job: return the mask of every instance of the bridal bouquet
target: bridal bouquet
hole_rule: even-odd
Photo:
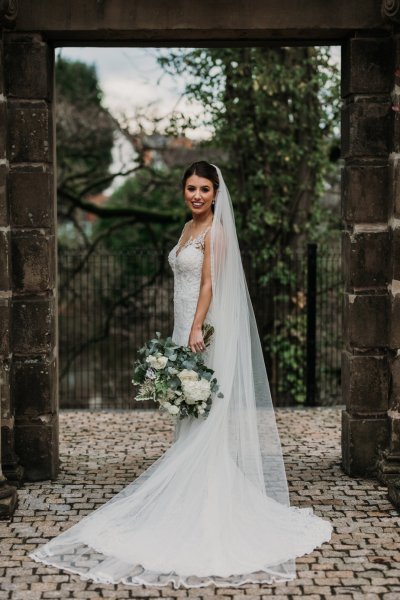
[[[187,416],[206,417],[211,409],[212,400],[211,396],[218,391],[219,386],[213,370],[205,366],[202,354],[198,352],[194,353],[188,346],[177,346],[170,336],[162,340],[160,332],[156,332],[156,337],[148,341],[138,352],[139,358],[133,363],[133,384],[140,386],[136,397],[137,401],[153,400],[159,403],[160,408],[181,419]],[[213,326],[209,324],[203,324],[202,328],[204,342],[207,347],[214,330]],[[223,397],[221,391],[217,397]]]

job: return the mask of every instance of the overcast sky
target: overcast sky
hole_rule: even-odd
[[[189,106],[183,95],[184,87],[184,80],[180,77],[172,77],[164,73],[157,63],[156,56],[157,50],[152,48],[98,48],[60,48],[56,52],[66,58],[77,59],[90,64],[95,64],[101,87],[105,94],[104,103],[115,115],[122,113],[133,116],[135,110],[145,108],[148,112],[155,111],[158,116],[166,115],[176,107],[184,113],[196,111],[196,107]]]
[[[167,113],[176,106],[182,111],[190,110],[182,95],[184,88],[184,79],[177,77],[172,77],[164,73],[157,63],[156,56],[157,49],[151,48],[101,48],[93,47],[71,48],[67,47],[57,49],[57,54],[61,53],[65,57],[80,60],[91,64],[95,64],[102,89],[105,93],[105,103],[111,111],[123,111],[129,113],[138,107],[153,106],[159,106],[160,114]],[[332,53],[335,60],[340,63],[340,47],[332,47]]]
[[[152,102],[158,98],[167,103],[174,103],[182,90],[179,86],[179,82],[173,78],[164,75],[156,60],[156,50],[151,48],[101,48],[93,47],[71,48],[67,47],[57,49],[57,54],[61,53],[63,57],[80,60],[87,63],[95,64],[102,89],[105,91],[107,105],[112,108],[128,107],[132,105],[142,105]]]

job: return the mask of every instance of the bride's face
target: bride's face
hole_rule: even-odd
[[[206,178],[200,177],[194,174],[187,179],[185,184],[184,195],[185,202],[192,212],[193,215],[205,215],[212,212],[212,202],[215,196],[214,188],[212,181]]]

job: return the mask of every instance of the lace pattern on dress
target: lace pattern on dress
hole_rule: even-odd
[[[184,234],[185,228],[184,228],[177,244],[170,252],[168,258],[169,262],[174,274],[174,329],[172,337],[175,342],[180,345],[187,345],[190,331],[196,310],[200,289],[202,269],[204,257],[205,236],[212,226],[210,225],[202,232],[193,238],[192,236],[181,246],[179,246]],[[212,314],[212,300],[206,317],[205,322],[213,323]]]
[[[177,257],[186,246],[192,245],[198,249],[202,250],[204,252],[205,237],[208,231],[210,230],[211,226],[208,226],[204,231],[194,238],[193,239],[192,234],[189,239],[180,247],[180,242],[183,236],[185,230],[185,226],[180,237],[177,246],[176,255]]]

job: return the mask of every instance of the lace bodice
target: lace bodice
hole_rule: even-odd
[[[177,243],[168,255],[168,261],[172,269],[174,276],[174,330],[172,334],[172,338],[178,345],[187,345],[191,328],[196,310],[200,290],[201,276],[204,257],[204,250],[205,238],[211,227],[211,224],[197,236],[192,239],[192,235],[187,242],[180,246],[180,243],[183,237],[184,229]],[[212,300],[204,322],[212,323]]]

